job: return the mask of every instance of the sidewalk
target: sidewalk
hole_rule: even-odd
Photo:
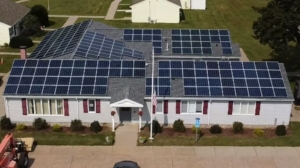
[[[47,15],[50,17],[71,17],[86,18],[105,18],[105,16],[97,16],[83,15]]]
[[[69,17],[67,21],[66,21],[62,27],[66,27],[74,24],[78,18],[77,16],[72,16],[70,17]]]
[[[109,168],[113,167],[113,164],[119,161],[126,160],[136,161],[141,168],[180,168],[184,167],[189,168],[227,168],[231,167],[242,168],[252,168],[256,167],[265,168],[296,168],[300,167],[300,147],[173,147],[135,147],[95,146],[37,146],[36,150],[28,155],[33,163],[32,168],[48,168],[52,167],[59,168],[63,168],[68,167],[75,168],[94,167]]]
[[[106,20],[113,20],[114,18],[114,16],[117,10],[119,3],[123,0],[115,0],[111,3],[106,16],[105,19]]]

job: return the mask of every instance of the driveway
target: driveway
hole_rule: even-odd
[[[123,160],[132,160],[137,162],[141,168],[180,168],[184,167],[189,168],[227,168],[231,167],[242,168],[296,168],[300,167],[300,147],[131,147],[93,146],[37,146],[34,152],[29,153],[31,168],[87,168],[112,168],[115,162]]]

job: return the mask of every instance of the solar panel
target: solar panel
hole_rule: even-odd
[[[47,57],[54,56],[54,57],[68,54],[74,51],[76,45],[87,28],[90,24],[91,22],[89,19],[88,21],[84,21],[80,23],[58,29],[54,31],[49,32],[43,40],[35,49],[30,55],[29,57],[32,58],[43,58]]]
[[[287,95],[285,86],[280,69],[278,69],[274,62],[268,63],[270,62],[239,62],[209,61],[159,61],[158,66],[158,78],[171,75],[172,78],[182,78],[183,80],[184,92],[185,96],[202,96],[225,97],[286,97]],[[267,69],[270,65],[273,69]]]
[[[17,67],[12,67],[12,73],[8,79],[7,86],[5,90],[5,94],[16,94],[25,95],[29,94],[52,95],[94,95],[104,95],[107,93],[108,75],[115,77],[145,77],[145,61],[103,61],[81,60],[16,60],[13,65]],[[160,81],[163,87],[170,87],[170,79],[163,79]],[[19,68],[23,66],[26,68]]]

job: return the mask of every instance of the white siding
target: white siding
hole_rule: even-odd
[[[132,6],[131,5],[132,11],[132,22],[137,23],[149,23],[149,18],[154,21],[158,23],[179,23],[180,21],[180,7],[172,3],[165,0],[157,0],[159,1],[153,0],[146,0],[144,1],[139,3]]]
[[[231,125],[235,121],[239,121],[246,125],[263,125],[270,126],[275,125],[275,119],[277,118],[276,126],[281,124],[288,125],[290,120],[290,115],[292,104],[292,102],[262,102],[261,104],[260,115],[228,115],[228,102],[223,101],[223,102],[216,101],[212,101],[212,104],[209,104],[208,109],[208,115],[198,114],[176,114],[176,101],[169,101],[168,108],[168,115],[162,114],[153,114],[153,118],[156,118],[160,123],[164,123],[172,124],[175,120],[180,119],[184,120],[184,124],[194,124],[196,117],[200,118],[201,124],[208,124],[213,125],[211,124]],[[144,114],[143,118],[143,122],[150,122],[150,101],[147,101],[143,110]]]
[[[180,0],[182,8],[183,9],[191,9],[191,0]]]
[[[8,43],[9,45],[10,39],[9,30],[10,26],[6,24],[0,22],[0,45],[1,47],[4,43]]]
[[[205,10],[206,8],[206,0],[191,0],[191,9],[201,10]]]

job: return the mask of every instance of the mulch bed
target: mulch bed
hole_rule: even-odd
[[[253,133],[252,133],[254,129],[246,128],[244,128],[244,132],[241,134],[235,134],[232,130],[232,128],[222,128],[222,133],[220,134],[214,134],[210,133],[209,128],[202,128],[202,131],[201,136],[207,136],[205,137],[214,136],[224,136],[240,138],[249,138],[254,137]],[[174,137],[176,136],[193,137],[196,135],[192,132],[192,129],[190,128],[186,128],[186,132],[183,133],[177,132],[174,131],[173,128],[163,127],[162,129],[162,133],[161,133],[158,135]],[[265,131],[265,133],[264,137],[268,138],[272,138],[277,137],[275,133],[275,129],[265,128],[267,129],[261,129]],[[142,135],[149,135],[150,132],[149,127],[145,127],[140,133]],[[287,135],[285,136],[288,136],[292,135],[292,131],[289,129],[287,129]]]

